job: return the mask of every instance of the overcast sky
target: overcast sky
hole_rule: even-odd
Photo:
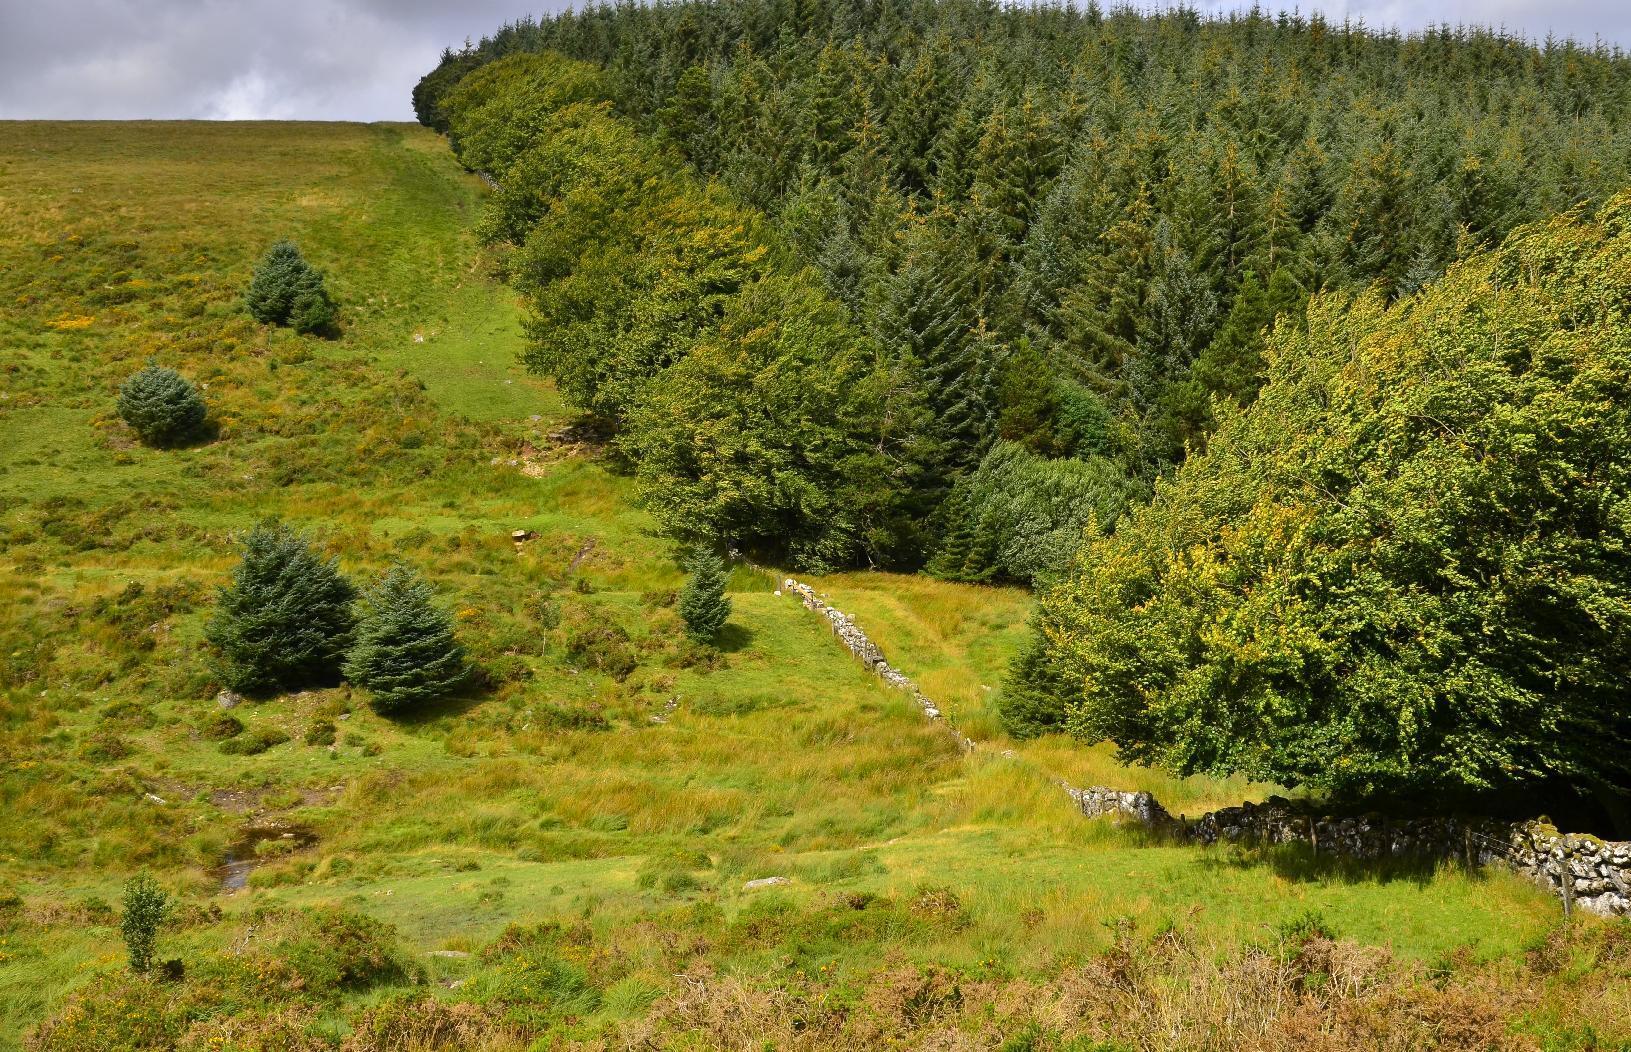
[[[477,38],[519,15],[560,9],[564,2],[529,3],[525,0],[0,0],[0,118],[159,118],[412,120],[410,89],[446,46]],[[1631,1],[1609,0],[1303,0],[1302,11],[1322,11],[1329,19],[1362,18],[1370,25],[1418,29],[1429,23],[1491,23],[1539,39],[1550,33],[1631,46]],[[1230,0],[1204,0],[1195,6],[1213,12],[1251,5]]]

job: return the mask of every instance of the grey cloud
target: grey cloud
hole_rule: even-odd
[[[0,118],[411,119],[410,90],[445,47],[485,34],[529,9],[504,0],[238,0],[0,0]],[[1618,0],[1318,0],[1300,5],[1337,22],[1348,17],[1374,27],[1422,28],[1429,24],[1493,24],[1538,40],[1548,35],[1631,45],[1631,7]],[[1217,13],[1250,5],[1237,0],[1201,0],[1200,9]],[[564,0],[543,0],[531,9],[538,14],[564,5]]]

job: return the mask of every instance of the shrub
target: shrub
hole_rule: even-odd
[[[486,1006],[460,1002],[449,1003],[424,994],[404,994],[389,999],[368,1009],[356,1023],[344,1046],[345,1052],[399,1052],[406,1049],[455,1049],[522,1046],[521,1036]]]
[[[688,634],[698,642],[709,642],[716,638],[730,616],[731,604],[725,593],[728,569],[724,561],[711,546],[697,546],[688,556],[685,565],[689,575],[681,591],[678,608]]]
[[[1063,571],[1090,521],[1107,530],[1139,492],[1139,485],[1131,481],[1113,464],[1104,458],[1048,460],[1012,443],[998,443],[975,470],[957,481],[943,510],[948,523],[944,540],[926,569],[932,575],[951,580],[982,582],[996,580],[1031,582],[1048,579]]]
[[[257,755],[290,740],[288,734],[275,727],[259,726],[250,731],[224,740],[218,746],[219,751],[228,755]]]
[[[304,734],[305,744],[317,746],[331,746],[336,742],[337,729],[334,722],[325,718],[320,718],[310,724]]]
[[[384,923],[361,914],[336,908],[317,908],[302,914],[292,935],[271,950],[299,981],[301,988],[319,994],[413,981],[418,970],[398,946],[396,931]]]
[[[121,932],[127,948],[130,968],[137,973],[146,973],[151,966],[158,929],[170,910],[169,897],[149,875],[142,874],[126,882],[124,889],[124,907],[121,922]]]
[[[448,696],[468,680],[469,671],[462,648],[455,638],[451,616],[435,605],[431,587],[409,567],[398,565],[391,568],[374,587],[364,594],[365,611],[356,642],[344,668],[349,680],[371,691],[373,708],[382,713]]]
[[[235,716],[228,712],[220,712],[209,715],[203,722],[200,729],[205,736],[214,740],[224,740],[235,737],[244,730],[244,724]]]
[[[191,383],[174,370],[158,366],[151,362],[121,385],[117,401],[117,412],[147,445],[159,447],[175,446],[195,438],[202,432],[207,416],[207,406],[199,392]]]
[[[609,674],[620,683],[638,667],[631,640],[626,630],[614,622],[590,620],[585,614],[578,613],[566,630],[565,650],[567,658],[576,665]]]
[[[325,561],[314,553],[303,536],[273,519],[257,525],[245,539],[242,560],[233,573],[232,583],[219,591],[217,610],[206,628],[207,638],[220,650],[220,674],[229,687],[243,693],[332,681],[337,676],[343,656],[350,643],[356,621],[351,608],[356,593],[333,559]]]
[[[270,248],[257,266],[246,299],[251,315],[263,323],[290,326],[303,333],[321,332],[329,328],[336,319],[337,310],[324,285],[322,275],[306,262],[295,245],[288,241],[280,241]]]

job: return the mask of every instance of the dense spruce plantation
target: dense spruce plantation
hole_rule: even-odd
[[[807,565],[921,566],[956,578],[1033,580],[1061,565],[1047,528],[1028,538],[987,507],[1028,496],[1035,475],[1072,499],[1032,504],[1048,526],[1078,532],[1088,507],[1104,525],[1213,430],[1217,402],[1250,403],[1264,378],[1264,331],[1278,316],[1295,326],[1310,293],[1373,286],[1386,300],[1413,293],[1471,251],[1496,245],[1515,225],[1596,201],[1631,181],[1631,63],[1618,53],[1555,42],[1545,48],[1485,30],[1448,28],[1410,37],[1285,15],[1201,16],[972,3],[730,1],[604,6],[506,26],[480,44],[447,54],[414,94],[421,121],[449,130],[466,163],[490,171],[519,202],[557,196],[565,222],[525,208],[489,232],[523,251],[515,274],[538,314],[534,366],[563,378],[568,397],[614,424],[666,522],[679,531],[773,548]],[[525,77],[467,77],[495,58],[544,50],[593,64],[594,70],[533,69],[562,102],[609,99],[615,112],[561,111],[561,135],[513,111],[508,132],[482,131],[506,90],[537,100]],[[655,417],[744,396],[749,375],[766,411],[730,421],[730,439],[674,433]],[[588,261],[568,228],[589,220],[571,195],[574,177],[617,186],[584,188],[617,235]],[[692,209],[654,220],[717,232],[712,240],[653,245],[629,209]],[[707,182],[682,191],[666,155],[649,150],[630,168],[631,129],[655,139]],[[1013,445],[1091,467],[1021,468]],[[799,331],[760,324],[779,315],[809,320]],[[591,279],[609,289],[602,300],[578,290]]]
[[[1527,814],[1541,806],[1631,830],[1620,667],[1631,648],[1631,579],[1623,569],[1626,425],[1616,263],[1631,167],[1631,61],[1617,52],[1460,29],[1403,37],[1294,17],[1162,15],[954,3],[786,5],[750,2],[601,7],[510,27],[445,58],[416,91],[418,114],[501,187],[483,230],[531,307],[527,362],[608,430],[661,525],[681,541],[736,544],[806,568],[921,567],[942,578],[1049,585],[1032,638],[999,700],[1006,731],[1020,737],[1064,730],[1182,774],[1238,775],[1308,789],[1339,806],[1435,804]]]

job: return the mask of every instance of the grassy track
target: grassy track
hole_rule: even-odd
[[[550,1018],[571,1034],[637,1019],[674,988],[675,972],[700,966],[757,981],[863,985],[882,962],[936,962],[993,983],[1048,976],[1121,938],[1178,926],[1227,956],[1313,910],[1336,932],[1414,960],[1509,960],[1553,925],[1554,905],[1503,875],[1329,870],[1301,858],[1157,846],[1076,816],[1043,777],[998,756],[967,760],[902,697],[875,684],[770,580],[738,572],[726,652],[710,657],[684,644],[671,601],[680,574],[623,480],[590,455],[546,449],[563,409],[553,391],[517,370],[517,307],[488,276],[470,232],[483,192],[430,133],[412,127],[309,124],[0,124],[0,812],[0,1050],[122,957],[111,906],[129,873],[147,868],[181,896],[195,919],[166,933],[162,953],[207,961],[241,937],[249,921],[298,906],[339,904],[389,922],[415,958],[432,949],[477,950],[513,922],[582,924],[616,961],[591,1004]],[[358,576],[402,557],[422,567],[444,593],[491,684],[479,693],[397,723],[378,718],[345,687],[279,698],[236,710],[250,729],[280,729],[290,740],[253,756],[225,756],[210,735],[217,687],[199,645],[212,591],[233,561],[232,534],[272,511],[311,529]],[[1021,635],[1026,596],[880,575],[844,575],[820,584],[971,731],[994,737],[988,697]],[[327,342],[254,326],[237,303],[256,255],[284,235],[327,272],[344,311],[342,336]],[[117,384],[150,356],[204,383],[221,436],[197,448],[158,453],[135,445],[110,411]],[[1046,741],[1026,754],[1078,781],[1148,785],[1179,810],[1232,801],[1261,787],[1166,780]],[[619,681],[570,649],[589,626],[623,628],[637,667]],[[259,855],[247,891],[224,895],[218,868],[229,851]],[[481,977],[481,959],[430,958],[431,978]],[[324,1009],[327,1032],[343,1033],[367,992]],[[955,907],[907,909],[947,888]],[[743,882],[771,875],[791,883],[750,893]],[[335,726],[334,746],[306,742],[325,721]],[[517,548],[508,533],[524,526],[540,536]],[[522,445],[544,451],[522,472]]]

